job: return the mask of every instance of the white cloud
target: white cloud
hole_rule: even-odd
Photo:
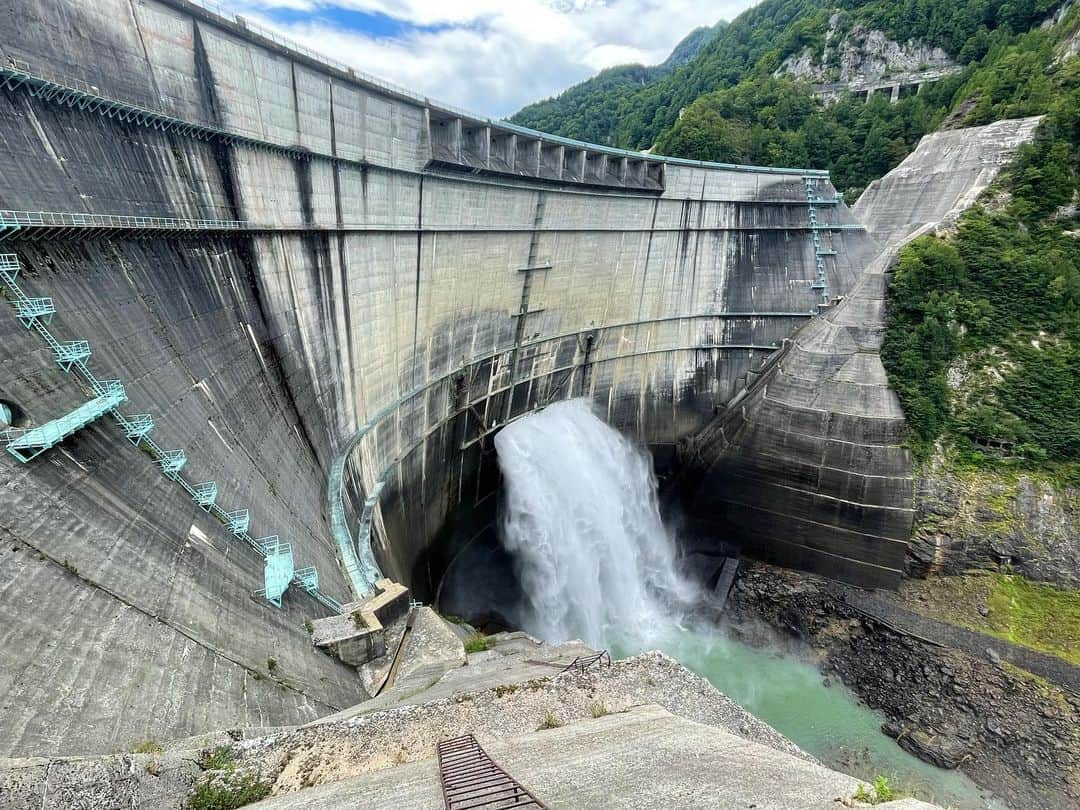
[[[286,24],[259,19],[311,49],[442,102],[493,117],[508,115],[530,102],[556,94],[605,67],[635,61],[653,65],[665,59],[675,44],[695,27],[733,18],[756,0],[464,0],[235,0],[233,6],[248,16],[263,17],[257,12],[283,7],[312,13],[300,20]],[[336,9],[388,16],[402,23],[402,33],[394,37],[377,37],[328,23]]]

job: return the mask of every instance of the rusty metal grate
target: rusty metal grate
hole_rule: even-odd
[[[488,808],[495,810],[506,808],[536,808],[547,810],[546,806],[491,759],[479,745],[472,734],[438,742],[437,749],[440,780],[446,810],[470,810],[474,808]]]
[[[578,672],[583,673],[592,666],[595,665],[599,668],[612,667],[612,660],[609,653],[605,650],[603,650],[594,654],[577,657],[561,671],[564,672],[574,670]]]

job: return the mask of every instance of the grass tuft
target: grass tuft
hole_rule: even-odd
[[[902,793],[890,785],[888,778],[883,775],[877,775],[874,780],[873,787],[860,783],[854,793],[852,798],[856,801],[872,805],[880,804],[896,800],[903,797]]]
[[[235,767],[235,755],[230,747],[222,745],[210,750],[204,751],[201,757],[199,765],[204,770],[230,770]]]
[[[261,800],[269,794],[271,788],[260,781],[252,774],[230,775],[215,775],[197,785],[188,798],[187,810],[233,810]]]
[[[537,730],[555,729],[562,726],[563,722],[555,713],[549,710],[546,714]]]
[[[492,641],[481,633],[476,633],[465,642],[464,646],[466,653],[473,653],[485,651],[489,649],[493,646]]]

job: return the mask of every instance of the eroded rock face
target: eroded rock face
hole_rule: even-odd
[[[901,747],[923,760],[941,768],[952,769],[959,767],[966,759],[972,757],[974,753],[970,739],[920,728],[909,728],[906,724],[889,720],[882,725],[882,731],[897,742]]]
[[[819,83],[840,81],[856,86],[876,83],[895,74],[915,74],[952,69],[956,64],[945,51],[916,40],[900,43],[887,37],[884,32],[857,25],[847,32],[842,31],[839,15],[833,15],[826,36],[826,43],[819,61],[811,48],[788,57],[775,72],[775,76],[787,75]]]
[[[982,472],[959,474],[939,455],[916,470],[916,527],[910,544],[908,572],[915,576],[958,573],[973,568],[1015,571],[1031,579],[1072,588],[1080,588],[1080,491],[1073,487],[1060,487],[1047,480],[1024,474],[1007,475]]]

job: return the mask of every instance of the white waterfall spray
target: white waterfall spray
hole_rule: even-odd
[[[677,572],[674,541],[662,523],[658,507],[657,484],[648,454],[594,415],[588,400],[572,400],[552,405],[505,427],[495,439],[506,495],[501,526],[502,542],[514,558],[524,596],[523,628],[541,638],[555,642],[579,637],[596,648],[621,643],[639,646],[656,636],[694,599],[696,589]]]

